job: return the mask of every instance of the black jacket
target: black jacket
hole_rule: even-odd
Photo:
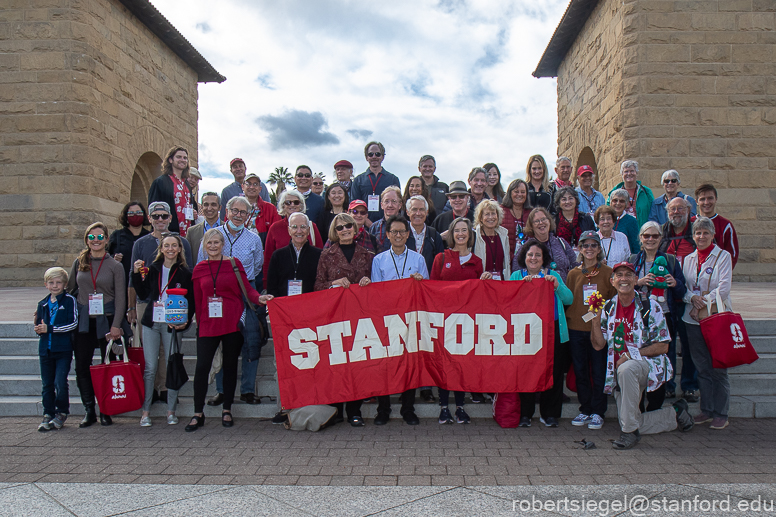
[[[127,228],[122,228],[114,231],[110,236],[107,252],[113,256],[119,253],[123,254],[121,263],[124,268],[127,281],[132,270],[132,249],[135,242],[140,238],[151,232],[143,226],[140,233],[137,237]]]
[[[448,230],[450,225],[457,217],[452,210],[439,214],[433,223],[433,227],[440,233]],[[467,213],[466,217],[473,222],[474,218],[474,212],[470,209]]]
[[[173,183],[166,173],[155,179],[151,185],[148,196],[148,205],[156,201],[161,201],[165,202],[169,205],[172,216],[171,215],[168,231],[176,233],[180,233],[179,223],[176,215],[173,186]],[[198,205],[192,194],[191,199],[194,210],[198,210]],[[183,181],[187,188],[190,192],[190,188],[187,181]]]
[[[292,243],[287,246],[274,251],[269,263],[267,293],[277,297],[283,297],[288,295],[288,280],[298,279],[302,281],[302,294],[313,292],[317,273],[319,259],[323,250],[305,242],[299,256],[299,261],[295,276],[296,254]]]
[[[528,182],[528,201],[531,207],[545,207],[551,214],[555,214],[556,209],[552,195],[549,191],[544,190],[536,191],[532,183]]]
[[[430,273],[436,255],[444,251],[444,242],[437,230],[426,224],[425,236],[423,242],[423,246],[421,250],[421,254],[426,261],[427,269]],[[409,236],[406,242],[406,246],[411,250],[416,251],[416,242],[412,231],[410,231]]]
[[[152,263],[149,267],[149,272],[143,281],[141,273],[132,273],[133,283],[139,299],[143,300],[150,299],[150,300],[141,318],[141,324],[149,328],[153,327],[153,306],[154,302],[159,300],[160,294],[160,279],[162,275],[163,259]],[[175,265],[171,270],[171,276],[168,289],[173,288],[183,288],[187,290],[186,298],[188,302],[188,322],[184,331],[191,325],[195,309],[194,287],[192,281],[192,273],[188,268]],[[168,332],[172,331],[168,327]]]
[[[696,249],[697,247],[693,238],[692,229],[692,224],[689,220],[685,227],[685,232],[681,235],[673,236],[669,236],[673,229],[670,220],[662,225],[663,237],[659,246],[658,251],[665,254],[672,242],[679,240],[685,240],[691,245],[693,249]]]

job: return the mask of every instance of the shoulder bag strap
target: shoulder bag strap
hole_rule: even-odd
[[[257,308],[253,304],[248,297],[246,288],[244,284],[239,270],[234,261],[234,257],[229,257],[230,262],[233,270],[236,276],[242,293],[250,308],[255,312]]]

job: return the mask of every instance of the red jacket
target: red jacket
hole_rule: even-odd
[[[714,242],[722,249],[730,253],[732,261],[732,267],[734,268],[737,262],[739,249],[737,235],[731,221],[717,214],[711,218],[715,228]]]
[[[288,232],[288,222],[287,218],[282,218],[271,226],[267,234],[264,250],[263,286],[268,286],[268,267],[273,253],[278,249],[288,246],[291,242],[291,238]],[[324,244],[316,225],[311,221],[311,227],[308,242],[313,246],[322,249]]]
[[[245,307],[243,301],[242,292],[237,278],[229,260],[224,259],[220,262],[205,260],[197,264],[192,274],[195,300],[195,311],[197,319],[199,336],[221,336],[240,330],[239,323]],[[250,300],[255,304],[259,304],[259,293],[250,285],[240,260],[235,257],[234,261],[238,268]],[[214,276],[216,279],[215,296],[222,298],[222,318],[209,318],[208,298],[214,296]]]
[[[436,255],[430,275],[430,280],[439,280],[452,281],[474,279],[479,279],[483,272],[483,265],[481,259],[472,253],[471,258],[461,266],[458,252],[449,249]]]

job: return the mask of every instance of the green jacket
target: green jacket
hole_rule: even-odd
[[[560,342],[564,343],[569,341],[569,337],[565,314],[564,304],[567,306],[573,304],[573,293],[566,285],[563,280],[557,272],[551,269],[547,272],[558,280],[558,287],[555,291],[555,314],[559,324]],[[517,270],[511,274],[510,280],[523,280],[523,270]]]
[[[637,218],[639,228],[648,221],[650,212],[654,199],[654,195],[650,188],[643,186],[640,181],[637,181],[638,186],[636,192],[636,220]],[[611,192],[620,188],[623,188],[624,182],[619,182],[609,193],[607,200],[607,204],[610,204]]]

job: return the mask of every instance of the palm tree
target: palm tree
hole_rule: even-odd
[[[275,191],[276,200],[280,195],[286,188],[286,184],[293,182],[293,178],[288,171],[288,168],[280,166],[275,168],[273,173],[269,174],[268,181],[269,184],[277,185]]]

